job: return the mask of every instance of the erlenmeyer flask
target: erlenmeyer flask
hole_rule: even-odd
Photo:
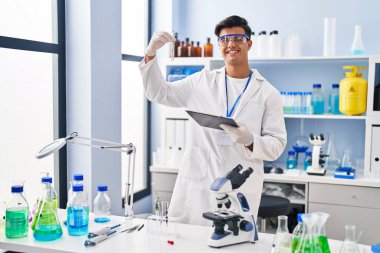
[[[57,213],[56,198],[53,197],[57,195],[51,185],[52,180],[51,176],[43,178],[45,184],[45,188],[41,197],[38,210],[36,214],[36,220],[35,227],[33,235],[36,240],[43,241],[51,241],[60,238],[62,235],[62,228],[61,228]]]
[[[278,224],[275,236],[272,247],[272,253],[290,253],[292,252],[291,245],[291,239],[288,228],[288,217],[284,215],[280,215],[282,216],[278,216]]]
[[[343,156],[342,161],[341,167],[344,168],[352,168],[352,165],[350,153],[349,149],[345,149],[344,152]]]
[[[314,241],[315,235],[315,226],[317,221],[318,223],[318,219],[317,215],[313,214],[304,214],[302,217],[303,223],[305,224],[306,228],[306,234],[305,232],[295,251],[295,253],[320,253],[322,252],[321,248],[319,244],[315,239]]]
[[[353,225],[346,225],[345,228],[345,239],[342,246],[340,250],[340,253],[360,253],[360,251],[357,244],[356,232],[355,231],[356,227]]]
[[[326,154],[330,156],[326,157],[326,168],[329,169],[335,170],[336,169],[340,166],[340,162],[338,157],[337,154],[335,143],[335,141],[334,134],[330,133],[332,134],[329,134],[327,146],[327,150]]]
[[[330,253],[330,247],[329,249],[328,239],[326,233],[326,227],[325,229],[327,219],[329,218],[329,214],[322,212],[316,212],[312,214],[314,214],[317,215],[318,219],[316,223],[316,236],[315,238],[316,240],[319,244],[321,248],[323,253]]]

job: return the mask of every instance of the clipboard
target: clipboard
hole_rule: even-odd
[[[186,110],[185,111],[201,126],[225,131],[223,129],[219,127],[219,125],[224,124],[236,127],[238,127],[237,123],[231,118],[229,118],[218,116],[202,113]]]

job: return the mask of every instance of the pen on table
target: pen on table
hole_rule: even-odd
[[[144,226],[144,224],[142,224],[138,229],[139,232]]]

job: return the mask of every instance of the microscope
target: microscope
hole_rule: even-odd
[[[217,178],[213,183],[210,188],[215,195],[218,209],[216,211],[203,213],[203,217],[213,221],[214,228],[214,232],[208,241],[209,246],[217,248],[233,244],[245,242],[254,242],[258,240],[258,233],[255,221],[246,198],[242,193],[236,190],[243,184],[253,171],[251,167],[240,173],[244,168],[239,164],[231,171],[223,177]]]
[[[312,158],[312,165],[307,168],[306,172],[310,175],[321,175],[321,176],[325,175],[326,171],[324,167],[325,162],[324,158],[328,157],[328,155],[324,154],[322,154],[322,144],[323,146],[326,140],[323,134],[318,135],[314,135],[311,133],[309,137],[309,142],[313,145]]]

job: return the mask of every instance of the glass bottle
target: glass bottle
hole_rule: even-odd
[[[284,215],[280,215],[282,216],[278,216],[278,223],[277,228],[272,247],[272,253],[291,253],[291,238],[288,229],[288,217]]]
[[[174,46],[174,57],[179,57],[178,52],[178,47],[179,47],[181,42],[179,41],[178,37],[178,33],[174,33],[174,35],[176,39]]]
[[[6,206],[6,213],[5,218],[6,216],[5,233],[7,238],[13,238],[26,237],[28,234],[28,224],[29,210],[29,206],[27,201],[23,195],[23,185],[15,185],[11,187],[12,197],[7,203]]]
[[[302,237],[305,232],[305,226],[302,221],[302,217],[303,213],[298,213],[297,216],[297,220],[298,224],[297,225],[294,229],[292,235],[292,252],[296,252],[295,251]]]
[[[198,40],[197,45],[195,48],[195,57],[202,57],[202,48],[200,47],[200,43]]]
[[[340,250],[340,253],[360,253],[359,247],[358,247],[357,243],[358,239],[356,237],[356,231],[355,233],[356,227],[353,225],[346,225],[345,228],[345,237],[344,241]]]
[[[189,51],[189,56],[191,57],[195,57],[196,55],[196,48],[194,44],[194,41],[191,41],[191,43],[188,49]]]
[[[313,108],[313,113],[316,114],[324,114],[324,95],[321,89],[322,85],[320,84],[313,84],[312,104]]]
[[[329,214],[322,212],[314,212],[318,219],[316,223],[316,236],[315,238],[319,244],[323,253],[330,253],[330,249],[326,232],[326,224],[328,217],[329,219]]]
[[[74,174],[73,177],[73,181],[70,182],[70,187],[68,195],[68,199],[71,199],[69,198],[73,195],[73,191],[72,189],[73,185],[83,185],[84,178],[83,174]],[[84,188],[83,193],[85,196],[87,200],[88,197],[87,192]]]
[[[361,27],[360,25],[356,25],[355,28],[355,33],[353,42],[351,48],[351,53],[354,55],[363,55],[364,53],[364,47],[361,35]]]
[[[95,199],[94,200],[93,211],[94,209],[94,221],[98,223],[102,223],[110,221],[111,207],[111,202],[109,197],[107,193],[107,189],[108,190],[106,185],[99,185],[98,188],[98,193]]]
[[[51,186],[52,182],[52,178],[48,176],[41,178],[41,190],[38,198],[37,199],[35,206],[35,213],[33,217],[31,228],[33,231],[35,228],[38,216],[39,212],[40,213],[43,200],[46,194],[46,191],[48,191],[49,195],[53,202],[52,201],[55,211],[57,211],[58,204],[57,201],[57,195],[55,191]]]
[[[210,38],[207,38],[207,42],[204,46],[204,57],[213,57],[213,46],[210,41]]]
[[[33,235],[36,240],[41,241],[51,241],[60,238],[62,235],[62,230],[57,213],[57,196],[51,184],[53,179],[50,177],[43,177],[42,180],[44,187],[42,194],[40,195],[40,199],[38,205],[38,210],[33,221],[34,229]]]
[[[287,167],[287,169],[295,169],[297,164],[297,161],[295,157],[295,151],[288,151]]]
[[[339,84],[332,84],[332,90],[329,96],[329,113],[334,114],[340,114],[339,107]]]
[[[312,152],[308,151],[305,154],[304,166],[304,170],[307,170],[308,167],[312,165]]]
[[[77,236],[84,235],[88,233],[89,216],[89,207],[87,202],[87,198],[85,196],[83,192],[83,185],[73,185],[73,194],[69,201],[67,205],[67,227],[69,235]]]
[[[184,57],[185,52],[184,47],[184,43],[186,42],[182,41],[181,40],[180,45],[177,49],[177,53],[178,57]]]
[[[182,57],[190,57],[191,53],[191,51],[189,49],[191,46],[188,36],[186,39],[185,37],[185,42],[183,47],[182,50]]]

